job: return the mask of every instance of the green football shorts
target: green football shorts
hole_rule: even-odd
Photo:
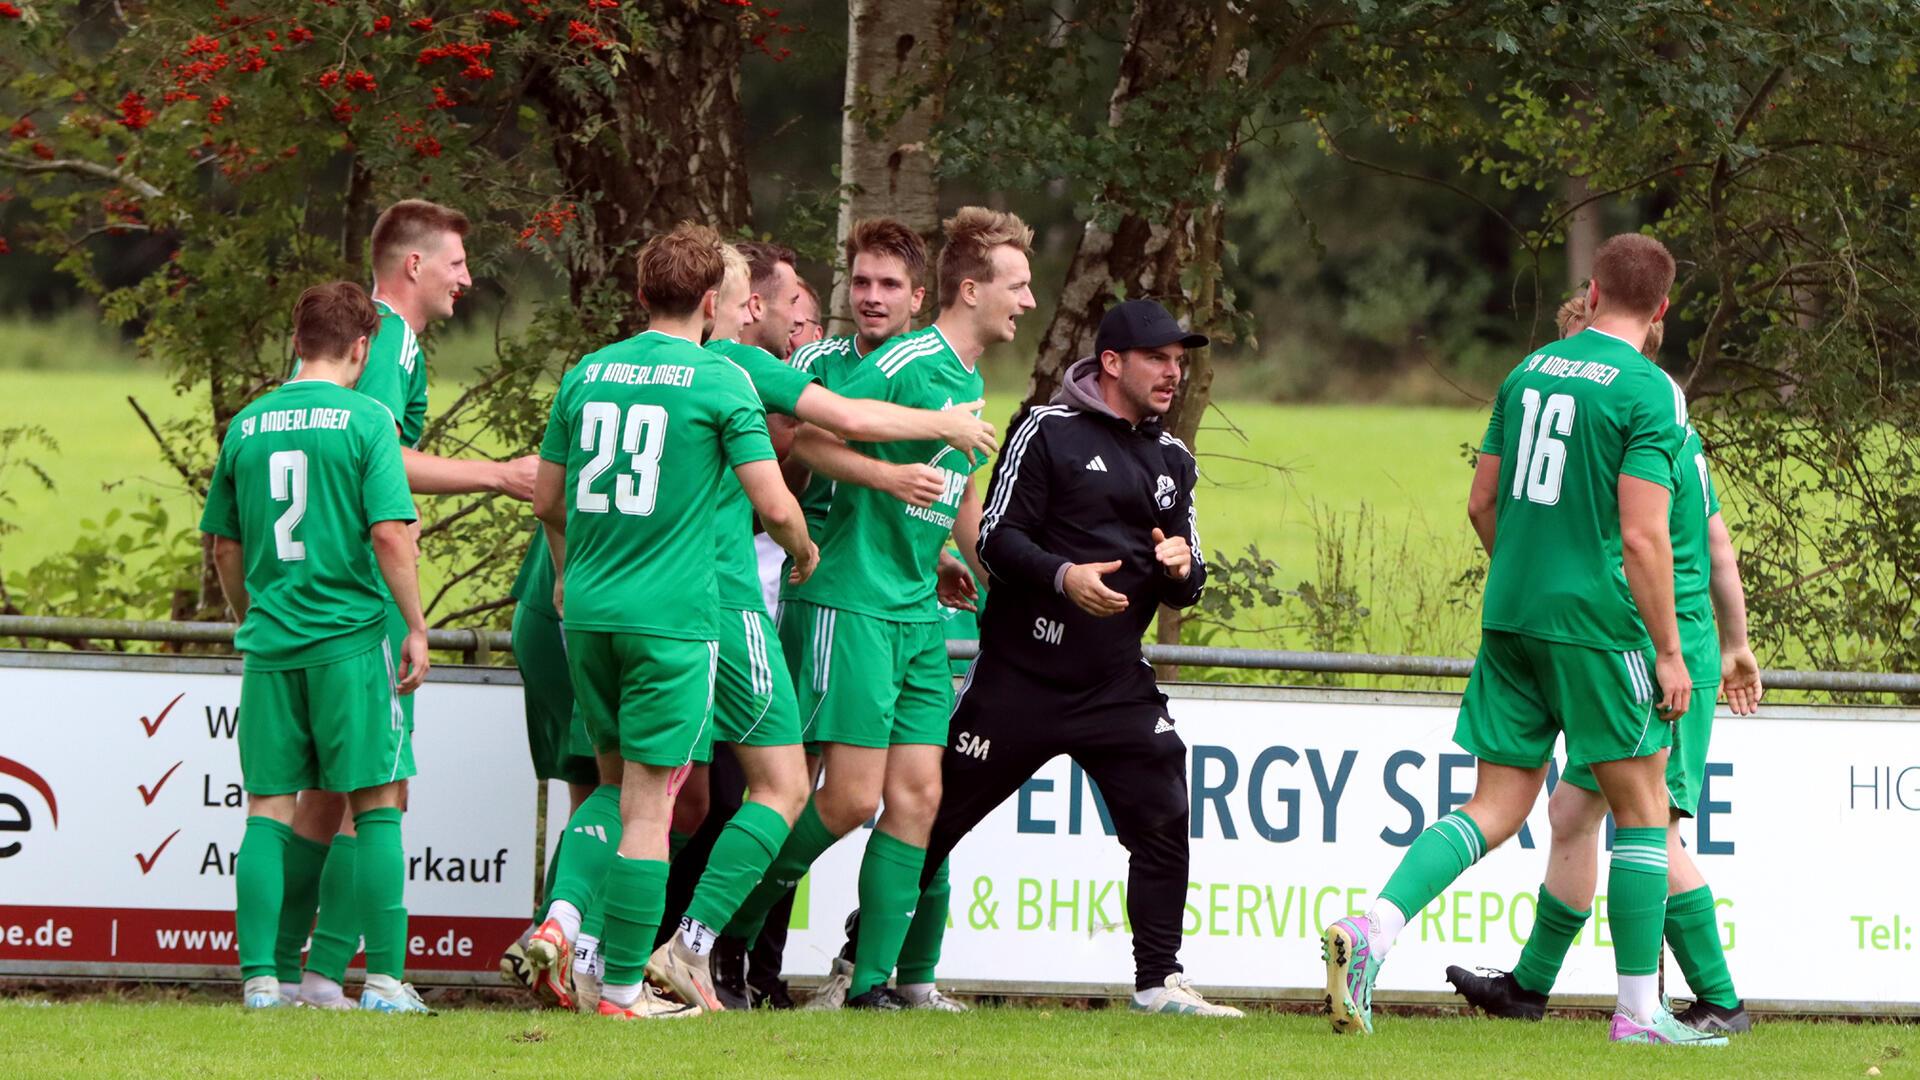
[[[1658,716],[1651,650],[1618,652],[1562,643],[1487,628],[1461,704],[1454,741],[1481,760],[1521,768],[1539,768],[1552,757],[1556,735],[1564,731],[1569,765],[1647,756],[1670,745],[1673,727]]]
[[[1701,796],[1707,752],[1716,708],[1719,687],[1716,683],[1694,686],[1689,708],[1675,726],[1666,772],[1666,781],[1671,806],[1683,816],[1694,817]],[[1599,788],[1589,765],[1570,765],[1562,774],[1561,780],[1589,792],[1598,792]]]
[[[572,784],[596,784],[599,777],[592,752],[575,753],[572,738],[576,711],[562,623],[525,604],[517,605],[512,622],[512,641],[515,661],[521,675],[529,751],[537,778],[559,780]]]
[[[409,699],[396,694],[397,668],[389,643],[383,642],[358,655],[322,666],[276,671],[243,668],[240,723],[236,734],[245,790],[254,795],[284,795],[308,789],[348,792],[374,787],[415,775],[414,759],[402,702]]]
[[[602,752],[618,752],[622,760],[660,767],[677,767],[693,761],[712,716],[714,679],[718,656],[718,642],[645,635],[567,629],[566,638],[576,702],[595,747]]]
[[[791,599],[781,605],[780,636],[795,680],[802,735],[807,744],[834,743],[875,748],[904,744],[946,745],[954,695],[941,622],[897,622]]]
[[[396,683],[404,662],[404,643],[407,636],[407,629],[404,618],[396,603],[389,602],[386,606],[385,629],[391,656],[394,662]],[[406,730],[410,734],[414,728],[414,704],[417,695],[421,690],[412,695],[399,697]]]
[[[801,741],[799,717],[792,680],[771,619],[762,611],[722,610],[712,738],[718,741],[747,746],[798,745]]]

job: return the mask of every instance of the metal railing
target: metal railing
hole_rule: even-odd
[[[1150,663],[1188,667],[1466,679],[1473,661],[1464,658],[1305,651],[1264,650],[1178,645],[1145,645],[1142,652]],[[231,645],[237,627],[231,623],[86,619],[40,616],[0,616],[0,637],[74,643],[95,640]],[[1920,674],[1856,672],[1770,670],[1762,673],[1769,689],[1825,692],[1920,694]],[[512,655],[511,635],[505,631],[478,629],[430,629],[430,648],[460,654],[466,663],[489,664],[496,654]],[[974,641],[949,641],[949,655],[955,659],[972,659],[979,649]]]

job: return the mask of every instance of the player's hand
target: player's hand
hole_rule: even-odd
[[[1750,648],[1743,645],[1736,649],[1722,649],[1722,691],[1729,706],[1736,715],[1750,715],[1756,712],[1762,698],[1764,690],[1757,662]]]
[[[1659,711],[1664,720],[1673,721],[1685,714],[1691,703],[1692,681],[1680,652],[1656,656],[1655,674],[1660,694]]]
[[[1192,553],[1188,542],[1184,536],[1167,537],[1161,529],[1156,527],[1152,531],[1152,538],[1155,544],[1155,557],[1168,575],[1176,580],[1186,580],[1191,573]]]
[[[965,563],[943,550],[938,561],[936,595],[939,603],[949,608],[973,612],[978,610],[975,602],[978,592],[976,584]]]
[[[402,649],[404,668],[396,688],[398,694],[405,695],[413,693],[422,683],[430,667],[427,631],[422,628],[409,632],[404,641]]]
[[[981,419],[975,414],[985,407],[984,398],[966,403],[952,405],[943,410],[944,426],[941,436],[942,440],[955,449],[970,453],[977,451],[983,454],[992,454],[998,450],[995,425]]]
[[[934,506],[945,493],[945,472],[928,465],[919,463],[894,465],[887,473],[888,479],[887,494],[903,502],[925,509]]]
[[[530,454],[501,463],[497,485],[498,492],[518,501],[528,502],[532,501],[539,460],[538,455]]]
[[[1108,588],[1102,581],[1103,575],[1119,570],[1123,565],[1120,560],[1101,563],[1074,564],[1070,566],[1064,575],[1062,587],[1067,597],[1085,612],[1097,617],[1108,617],[1124,611],[1128,606],[1128,597]]]
[[[819,551],[817,545],[809,538],[803,551],[796,553],[789,552],[793,556],[794,565],[788,576],[788,583],[795,585],[803,584],[817,569],[819,559]]]
[[[557,615],[564,618],[564,576],[556,576],[552,598],[554,609]]]

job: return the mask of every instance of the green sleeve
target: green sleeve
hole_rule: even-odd
[[[813,374],[789,365],[762,349],[748,346],[729,354],[748,376],[766,410],[790,416],[796,415],[798,401],[807,386],[819,381]]]
[[[232,468],[232,455],[230,450],[238,436],[230,432],[218,457],[200,524],[201,531],[235,540],[242,539]]]
[[[1655,369],[1642,378],[1642,386],[1629,411],[1624,451],[1620,472],[1674,490],[1676,473],[1687,432],[1684,398],[1679,389],[1664,373]]]
[[[777,459],[767,432],[764,410],[744,374],[729,370],[733,378],[722,383],[722,391],[715,396],[719,406],[718,427],[727,467],[734,468],[750,463]]]
[[[403,438],[405,434],[402,417],[406,415],[410,391],[407,373],[401,365],[401,353],[405,346],[406,335],[394,329],[398,320],[385,319],[370,345],[368,363],[353,389],[372,398],[384,406]]]
[[[571,380],[564,380],[553,398],[547,427],[541,442],[539,452],[542,460],[565,466],[567,462],[573,434],[567,428],[567,416],[564,406]]]
[[[415,522],[417,515],[405,473],[399,440],[387,432],[380,417],[365,426],[362,460],[361,508],[367,525],[385,521]]]

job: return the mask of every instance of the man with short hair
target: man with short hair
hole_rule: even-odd
[[[374,283],[372,298],[381,320],[364,369],[353,389],[381,403],[393,416],[409,486],[415,494],[499,493],[523,501],[531,499],[535,460],[531,454],[505,462],[446,458],[421,452],[414,447],[424,434],[428,404],[427,359],[417,337],[431,321],[450,319],[459,295],[472,284],[464,243],[470,222],[460,211],[423,200],[402,200],[382,211],[373,228],[369,243]],[[295,837],[287,857],[288,889],[277,956],[285,992],[312,1007],[352,1008],[341,984],[363,936],[352,899],[357,842],[346,798],[318,790],[301,796],[294,821]],[[388,633],[396,650],[406,631],[397,609],[389,607]],[[406,727],[412,730],[415,698],[402,698]],[[300,952],[311,930],[312,942],[303,973]],[[294,377],[300,377],[304,366],[297,360]]]
[[[936,917],[919,884],[927,837],[939,800],[939,769],[953,694],[935,600],[941,549],[952,535],[969,551],[978,530],[980,502],[970,476],[980,459],[926,440],[856,444],[854,450],[886,463],[923,463],[943,474],[942,491],[932,508],[911,505],[869,488],[847,485],[837,490],[822,533],[823,573],[782,605],[781,637],[796,678],[806,741],[821,744],[825,777],[760,886],[736,914],[728,933],[751,939],[769,908],[838,839],[872,817],[884,797],[885,808],[866,849],[860,876],[861,907],[867,914],[857,947],[848,1005],[893,1010],[909,1004],[887,985],[917,907]],[[940,270],[942,309],[933,326],[898,337],[867,356],[832,385],[840,393],[935,409],[983,396],[977,361],[991,343],[1012,341],[1017,317],[1034,307],[1028,260],[1032,231],[1013,214],[966,206],[947,221]],[[802,430],[795,448],[833,441],[822,433]]]
[[[1618,823],[1607,888],[1620,992],[1610,1031],[1611,1041],[1675,1045],[1725,1045],[1678,1022],[1661,1003],[1657,975],[1668,882],[1666,760],[1672,721],[1687,713],[1692,689],[1675,612],[1675,579],[1669,516],[1688,420],[1683,392],[1638,350],[1666,309],[1675,266],[1664,245],[1645,235],[1611,237],[1596,253],[1587,330],[1531,354],[1505,379],[1495,402],[1469,498],[1469,515],[1490,557],[1481,646],[1462,704],[1454,740],[1480,760],[1473,797],[1417,837],[1365,917],[1339,919],[1322,934],[1330,1019],[1335,1033],[1372,1032],[1371,997],[1379,968],[1402,928],[1474,863],[1517,831],[1540,791],[1557,736],[1565,734],[1569,766],[1589,766]]]
[[[783,360],[791,355],[790,342],[797,311],[804,299],[803,284],[796,270],[796,253],[786,246],[766,241],[741,241],[734,245],[749,263],[750,291],[743,326],[742,343],[758,347]]]
[[[801,348],[825,337],[825,331],[819,294],[809,282],[800,278],[801,297],[795,308],[791,333],[789,337],[787,354],[789,358]]]
[[[1182,608],[1197,602],[1205,581],[1193,495],[1198,470],[1190,451],[1160,425],[1184,378],[1185,350],[1207,346],[1206,336],[1184,330],[1159,303],[1145,299],[1122,302],[1106,312],[1097,331],[1093,354],[1070,365],[1052,402],[1021,413],[989,487],[978,546],[992,598],[980,621],[980,654],[969,671],[951,720],[953,751],[943,758],[942,801],[927,850],[930,868],[1051,758],[1064,753],[1080,764],[1101,790],[1129,862],[1126,902],[1136,967],[1132,1009],[1153,1013],[1240,1017],[1240,1010],[1208,1002],[1184,975],[1177,957],[1188,882],[1189,812],[1185,749],[1139,644],[1160,605]],[[901,970],[901,981],[933,982],[937,945],[923,971]]]
[[[248,1008],[291,1005],[280,989],[275,954],[287,886],[285,867],[298,792],[318,789],[345,794],[352,805],[360,846],[351,896],[366,937],[368,978],[360,1009],[385,1012],[428,1012],[418,996],[402,980],[406,951],[405,858],[400,836],[402,785],[415,768],[400,700],[420,686],[430,663],[409,525],[416,520],[398,445],[391,435],[394,416],[382,405],[348,389],[362,376],[379,319],[373,304],[357,284],[338,282],[305,290],[294,309],[294,344],[306,361],[299,376],[242,409],[231,421],[212,477],[201,528],[214,536],[214,558],[224,592],[240,623],[235,645],[245,658],[238,744],[250,812],[238,860],[236,926]],[[398,608],[405,630],[397,656],[386,634],[387,608]]]
[[[1755,712],[1763,692],[1759,669],[1747,640],[1745,599],[1736,558],[1698,434],[1689,423],[1677,467],[1670,521],[1674,549],[1676,614],[1695,695],[1676,727],[1665,776],[1672,815],[1668,830],[1669,885],[1663,936],[1673,948],[1696,1001],[1675,1019],[1699,1031],[1732,1034],[1749,1031],[1751,1024],[1728,971],[1711,889],[1678,836],[1679,819],[1693,816],[1703,789],[1707,750],[1719,688],[1736,716]],[[1569,949],[1589,918],[1597,886],[1595,866],[1607,804],[1598,794],[1591,766],[1570,766],[1548,800],[1552,837],[1534,925],[1514,971],[1478,974],[1450,965],[1445,975],[1469,1003],[1497,1017],[1538,1020]],[[1562,337],[1577,335],[1589,322],[1584,295],[1577,295],[1560,309]],[[1662,325],[1656,321],[1641,352],[1654,360]]]

